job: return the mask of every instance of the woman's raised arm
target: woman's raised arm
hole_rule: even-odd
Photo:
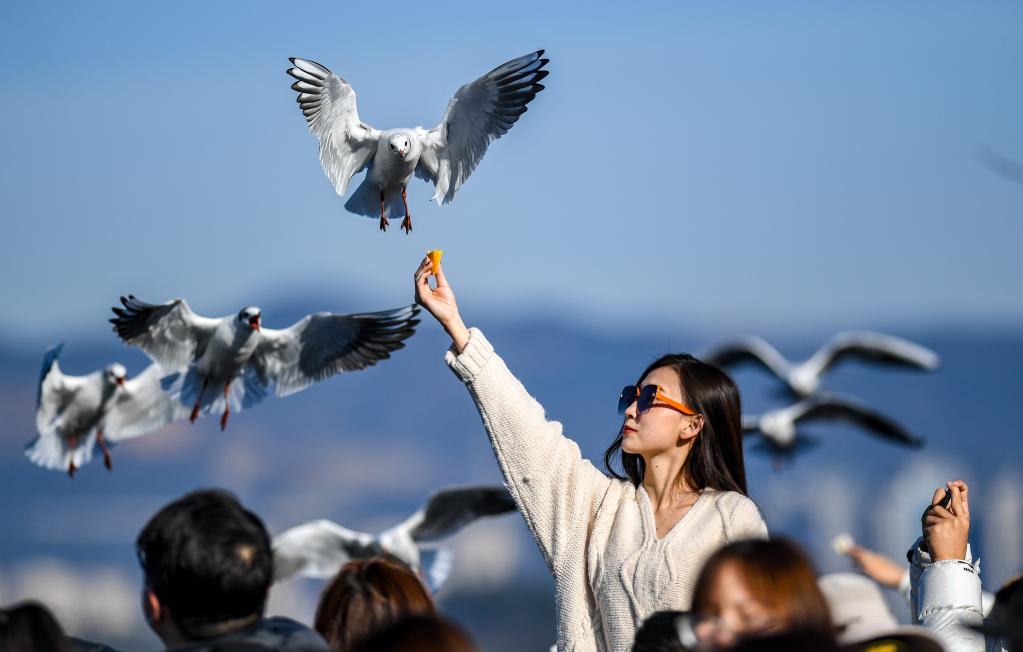
[[[579,547],[585,544],[587,532],[601,502],[613,482],[583,458],[576,443],[563,435],[560,422],[547,420],[543,407],[531,396],[503,362],[480,331],[467,329],[459,315],[453,292],[442,272],[437,275],[437,288],[430,288],[428,277],[433,271],[432,263],[426,258],[416,272],[416,301],[439,320],[452,339],[455,347],[447,356],[447,363],[467,387],[479,411],[507,485],[532,532],[551,570],[559,577],[570,567],[570,573],[583,572]]]

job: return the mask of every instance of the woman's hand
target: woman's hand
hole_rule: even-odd
[[[931,504],[924,513],[922,521],[923,537],[930,551],[932,560],[953,559],[965,559],[970,525],[970,520],[967,485],[961,479],[947,483],[948,489],[951,493],[951,500],[947,509],[939,505],[944,494],[944,489],[940,488],[935,491]]]
[[[468,343],[469,333],[460,316],[454,294],[447,282],[442,268],[436,271],[437,286],[432,289],[429,283],[429,276],[434,273],[433,264],[428,256],[423,259],[415,274],[415,290],[416,302],[433,315],[451,337],[456,348],[460,353]]]

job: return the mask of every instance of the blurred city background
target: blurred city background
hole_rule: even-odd
[[[828,543],[840,531],[899,559],[919,531],[919,514],[935,487],[957,476],[971,484],[972,537],[989,590],[1023,567],[1023,451],[1016,414],[1023,356],[1023,185],[996,162],[1023,161],[1022,6],[1011,2],[910,2],[650,3],[645,5],[426,3],[351,6],[346,3],[171,3],[40,3],[0,6],[0,134],[4,237],[0,239],[0,487],[0,604],[31,596],[50,603],[71,633],[134,649],[158,647],[141,616],[133,537],[157,507],[198,486],[225,486],[264,517],[272,532],[321,516],[362,531],[383,528],[411,513],[433,489],[501,479],[473,402],[443,364],[444,335],[429,321],[392,360],[235,415],[223,434],[211,418],[117,446],[110,474],[95,460],[75,477],[34,467],[21,452],[33,435],[37,371],[46,346],[64,341],[63,371],[80,375],[118,359],[136,374],[147,360],[109,333],[109,307],[129,291],[150,302],[184,297],[200,315],[226,315],[259,304],[265,327],[282,328],[310,311],[360,312],[395,307],[412,300],[412,273],[425,250],[439,247],[467,322],[480,326],[528,388],[596,464],[619,427],[616,394],[656,356],[667,351],[699,352],[737,334],[761,334],[793,359],[809,355],[838,330],[873,329],[906,337],[938,351],[944,364],[934,375],[845,363],[826,378],[826,386],[861,398],[928,440],[921,451],[896,448],[839,423],[806,427],[819,445],[781,466],[748,448],[747,476],[772,532],[804,543],[822,572],[851,567]],[[428,204],[433,188],[416,180],[408,188],[415,229],[410,236],[347,213],[323,174],[285,72],[290,55],[317,60],[353,83],[362,119],[378,128],[436,124],[455,89],[507,59],[543,46],[551,60],[547,86],[513,130],[494,145],[451,206]],[[474,524],[449,543],[455,553],[452,577],[440,595],[440,604],[490,650],[544,649],[554,641],[553,585],[519,515]],[[271,609],[310,622],[321,583],[299,579],[274,588]],[[788,404],[775,380],[746,367],[735,372],[749,414]]]

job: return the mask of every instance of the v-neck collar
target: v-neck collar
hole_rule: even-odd
[[[645,507],[641,506],[642,519],[646,527],[647,533],[647,537],[654,542],[659,544],[665,542],[672,536],[697,508],[704,499],[709,489],[702,490],[696,500],[663,537],[657,537],[656,520],[651,500],[644,487],[640,484],[637,490],[642,494]]]

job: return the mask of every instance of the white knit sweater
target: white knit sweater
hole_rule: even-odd
[[[767,537],[766,526],[754,502],[739,493],[706,490],[667,536],[657,539],[651,502],[644,489],[607,476],[582,457],[577,445],[562,434],[562,424],[545,419],[544,409],[515,378],[480,331],[473,328],[463,353],[447,352],[446,363],[467,386],[479,410],[507,484],[542,553],[555,581],[559,652],[630,650],[638,623],[657,610],[689,608],[696,579],[704,560],[721,545],[734,540]]]

